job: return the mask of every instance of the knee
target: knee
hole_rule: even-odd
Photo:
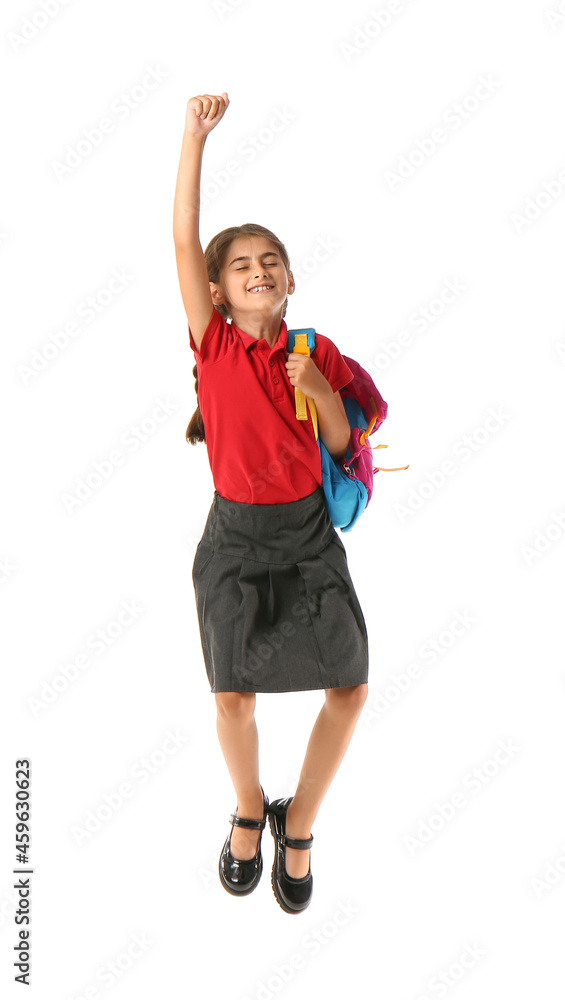
[[[245,722],[250,720],[254,713],[256,697],[254,692],[220,692],[215,694],[216,705],[219,718],[234,720],[241,722]]]
[[[330,689],[326,690],[326,702],[332,708],[345,711],[349,714],[356,714],[360,713],[367,698],[368,694],[368,683],[345,687]]]

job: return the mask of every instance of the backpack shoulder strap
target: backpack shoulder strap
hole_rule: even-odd
[[[300,329],[288,330],[287,350],[292,353],[300,353],[306,355],[310,355],[315,346],[315,328],[304,328]],[[310,410],[315,436],[318,440],[318,432],[317,411],[314,401],[308,397],[297,387],[295,387],[295,403],[297,420],[307,420],[308,416],[307,405]]]
[[[302,328],[300,329],[287,330],[288,337],[287,342],[287,350],[292,353],[295,349],[295,342],[298,337],[298,343],[306,343],[310,351],[301,351],[301,353],[310,353],[314,350],[315,344],[315,328]]]

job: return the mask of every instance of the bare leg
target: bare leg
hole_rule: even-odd
[[[337,771],[349,744],[368,692],[368,684],[326,690],[326,699],[316,720],[310,736],[296,792],[287,811],[286,832],[289,837],[306,838],[311,835],[311,828],[322,801]],[[291,877],[299,878],[308,874],[310,851],[287,848],[285,850],[285,864],[287,872]]]
[[[220,692],[215,695],[217,710],[217,732],[223,754],[236,792],[238,815],[248,818],[262,819],[263,811],[263,799],[259,779],[258,756],[258,735],[254,714],[256,697],[253,692]],[[234,826],[232,834],[231,847],[233,856],[241,861],[252,858],[256,853],[260,832]]]

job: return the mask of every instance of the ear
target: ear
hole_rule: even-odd
[[[210,292],[213,304],[215,305],[222,304],[224,300],[223,296],[217,285],[213,282],[209,282]]]
[[[291,271],[288,274],[288,294],[292,294],[295,290],[295,284],[294,277]]]

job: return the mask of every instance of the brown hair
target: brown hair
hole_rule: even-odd
[[[290,260],[284,244],[269,230],[259,224],[249,223],[239,226],[233,226],[223,230],[211,239],[204,253],[209,282],[219,283],[221,269],[224,265],[229,247],[234,240],[241,236],[252,235],[263,236],[275,245],[281,256],[288,273],[290,269]],[[205,431],[199,405],[193,414],[188,425],[185,436],[187,441],[193,445],[199,442],[205,442]],[[225,319],[229,319],[229,312],[225,304],[219,304],[215,307]],[[197,365],[193,366],[192,373],[195,379],[195,390],[198,400],[198,382]],[[283,305],[282,319],[285,315],[288,302],[288,297]]]

